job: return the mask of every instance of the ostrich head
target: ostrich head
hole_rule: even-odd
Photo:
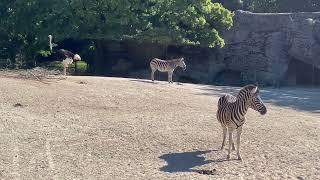
[[[74,61],[81,61],[81,59],[80,55],[76,54],[75,54],[73,58]]]

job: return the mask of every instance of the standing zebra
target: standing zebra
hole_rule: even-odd
[[[230,155],[231,147],[232,145],[232,150],[235,150],[232,133],[236,128],[237,132],[237,155],[239,160],[241,160],[240,149],[240,138],[242,131],[242,126],[246,121],[245,115],[250,107],[256,111],[260,112],[261,115],[265,115],[267,111],[266,107],[263,103],[261,99],[258,94],[259,90],[257,86],[253,85],[247,85],[241,89],[237,96],[238,97],[233,96],[229,94],[225,95],[219,99],[218,103],[217,118],[221,125],[223,130],[223,139],[221,149],[222,151],[225,145],[226,136],[227,130],[229,134],[229,147],[228,152],[227,159],[230,159]]]
[[[180,58],[168,60],[164,60],[157,58],[153,58],[150,62],[150,67],[152,72],[151,73],[151,78],[153,82],[154,80],[154,74],[157,70],[161,72],[168,72],[168,81],[169,83],[173,83],[172,78],[173,73],[176,68],[178,67],[182,67],[184,71],[185,69],[186,71],[186,65],[184,61],[184,58]]]
[[[52,43],[52,35],[48,35],[49,41],[49,43],[50,51],[54,53],[53,54],[50,59],[53,61],[58,60],[62,60],[63,66],[63,74],[66,75],[66,70],[70,64],[71,64],[76,61],[81,61],[81,59],[80,55],[72,53],[73,52],[63,49],[59,49],[58,51],[54,52],[53,51],[53,47],[58,45]]]

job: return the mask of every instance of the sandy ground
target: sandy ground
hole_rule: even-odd
[[[278,89],[267,88],[261,90],[261,97],[267,103],[268,115],[262,116],[252,110],[249,111],[243,132],[241,148],[243,162],[236,160],[236,153],[232,152],[232,160],[226,161],[227,152],[219,150],[221,142],[221,129],[215,117],[218,97],[227,92],[236,93],[239,88],[186,84],[172,84],[157,81],[154,85],[147,80],[93,77],[69,77],[65,80],[53,81],[47,84],[38,81],[17,79],[0,76],[0,179],[291,179],[320,179],[320,90],[308,88]],[[216,175],[203,175],[194,171],[199,170],[216,170]]]

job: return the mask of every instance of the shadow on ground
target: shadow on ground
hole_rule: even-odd
[[[139,82],[147,83],[152,84],[157,84],[157,83],[155,80],[154,82],[150,80],[144,79],[130,79],[130,81]]]
[[[167,164],[166,166],[160,168],[161,171],[166,172],[174,173],[177,172],[197,172],[197,170],[191,169],[197,166],[207,165],[205,164],[220,162],[225,161],[223,160],[205,160],[205,157],[200,156],[202,155],[211,152],[213,152],[210,150],[208,151],[195,151],[189,152],[173,153],[165,154],[159,157],[159,158],[164,160],[168,163]],[[213,151],[217,151],[218,150],[213,150]]]
[[[270,103],[279,106],[287,107],[299,110],[311,112],[316,113],[320,113],[320,88],[311,88],[293,87],[294,88],[287,87],[284,88],[278,88],[280,89],[272,88],[266,88],[260,89],[260,96],[265,103]],[[204,86],[200,88],[204,92],[199,95],[219,96],[223,96],[227,93],[234,95],[238,93],[241,88],[242,87],[213,86]]]
[[[170,84],[166,81],[159,81],[155,80],[154,82],[150,80],[144,79],[130,79],[130,81],[139,82],[151,84],[165,85]],[[173,84],[178,85],[183,85],[183,83],[177,82],[173,82]]]

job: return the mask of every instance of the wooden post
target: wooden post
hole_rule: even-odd
[[[312,64],[312,86],[315,86],[315,66],[316,65]]]
[[[78,75],[77,65],[78,61],[75,61],[75,75]]]
[[[163,45],[165,46],[165,59],[169,58],[168,57],[168,45],[167,44]]]
[[[255,69],[254,72],[254,80],[256,85],[258,85],[257,78],[257,74],[256,76],[257,73]]]
[[[89,67],[90,69],[89,64],[90,63],[86,63],[86,74],[90,73],[89,72]]]

